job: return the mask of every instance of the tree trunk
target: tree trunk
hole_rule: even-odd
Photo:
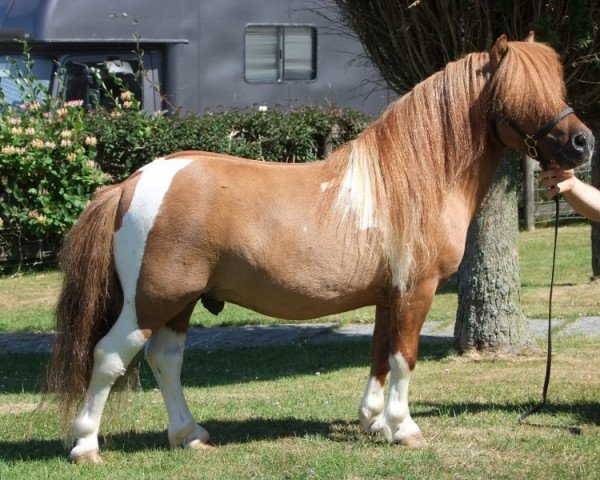
[[[518,229],[517,194],[515,189],[516,169],[519,158],[513,153],[506,153],[491,187],[469,229],[464,257],[459,269],[459,302],[454,335],[461,353],[472,351],[483,353],[516,353],[535,348],[535,342],[520,306],[520,272],[518,260]]]
[[[600,222],[591,222],[591,232],[592,254],[592,280],[600,280]],[[598,146],[593,156],[591,165],[592,185],[599,189],[600,189],[600,152],[598,152]],[[596,136],[600,136],[600,123],[597,123],[594,127],[594,132]]]

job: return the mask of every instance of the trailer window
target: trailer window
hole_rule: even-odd
[[[24,102],[26,97],[35,97],[28,99],[41,102],[45,99],[49,92],[54,66],[52,58],[37,56],[32,56],[33,64],[31,69],[30,84],[19,82],[19,76],[27,74],[22,55],[10,55],[8,56],[0,56],[0,88],[4,96],[5,102],[11,106],[15,106]]]
[[[245,31],[245,80],[250,83],[271,83],[305,81],[313,81],[316,77],[316,28],[311,26],[269,25],[248,25]]]

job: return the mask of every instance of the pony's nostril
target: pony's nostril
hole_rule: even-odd
[[[587,144],[587,139],[583,133],[578,133],[572,137],[572,144],[574,148],[580,151],[582,151],[586,148]]]

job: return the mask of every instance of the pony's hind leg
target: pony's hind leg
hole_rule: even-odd
[[[94,350],[93,369],[87,393],[79,412],[72,424],[70,434],[75,439],[76,443],[70,454],[70,459],[77,463],[99,463],[101,459],[99,454],[98,433],[102,414],[111,388],[117,379],[124,374],[130,362],[148,340],[137,325],[134,309],[125,307],[111,330],[99,341]]]
[[[376,310],[375,326],[370,350],[371,364],[369,377],[359,410],[359,418],[362,431],[372,434],[376,434],[382,431],[384,426],[384,421],[383,416],[385,403],[384,396],[384,386],[386,377],[389,370],[389,365],[390,343],[389,339],[390,331],[390,309],[386,306],[377,305]]]
[[[155,376],[165,403],[169,419],[168,434],[169,442],[172,447],[180,446],[196,449],[208,448],[212,446],[209,433],[196,422],[190,411],[185,399],[180,378],[187,326],[194,304],[186,308],[187,309],[154,334],[146,346],[145,351],[146,358]]]

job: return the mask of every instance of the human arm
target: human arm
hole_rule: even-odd
[[[551,164],[548,169],[541,172],[540,177],[546,190],[545,193],[546,197],[552,198],[561,193],[566,199],[576,212],[596,222],[600,222],[600,191],[592,186],[582,181],[576,177],[573,170],[562,170],[557,164]]]

